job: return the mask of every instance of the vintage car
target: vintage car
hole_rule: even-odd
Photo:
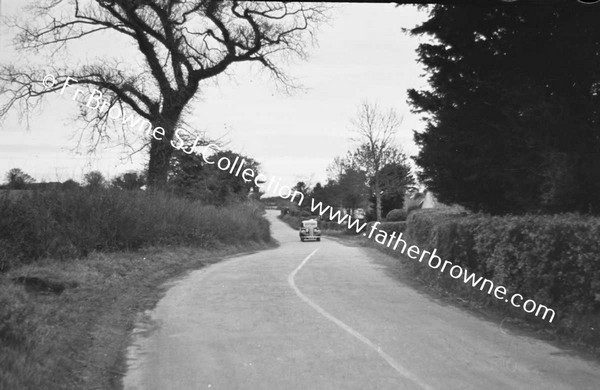
[[[301,226],[299,232],[300,240],[302,241],[309,240],[313,240],[320,241],[321,233],[320,229],[319,229],[317,220],[313,219],[308,219],[310,220],[305,220],[301,222]]]

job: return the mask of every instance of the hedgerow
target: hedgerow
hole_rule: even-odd
[[[493,281],[497,285],[505,285],[510,292],[517,292],[557,311],[557,317],[569,322],[581,316],[597,316],[600,310],[600,219],[574,214],[509,216],[495,217],[479,214],[469,215],[435,211],[421,211],[409,215],[407,233],[410,240],[424,250],[436,248],[441,257]],[[431,278],[443,279],[439,272],[431,272]],[[451,285],[444,281],[445,286]]]
[[[392,222],[405,221],[407,217],[407,211],[406,211],[402,209],[394,209],[387,213],[386,218],[385,218],[387,222]]]
[[[261,216],[262,211],[257,205],[236,204],[225,207],[217,207],[174,197],[164,193],[136,192],[113,189],[90,190],[81,189],[69,191],[46,191],[34,192],[12,199],[6,196],[0,197],[0,271],[4,271],[13,266],[46,257],[61,258],[73,258],[86,256],[90,251],[108,251],[140,248],[145,245],[186,245],[208,248],[221,243],[226,244],[250,241],[266,241],[270,240],[269,223]]]
[[[404,221],[399,221],[397,222],[381,222],[381,223],[377,225],[377,229],[385,231],[390,234],[395,231],[397,234],[404,232],[406,229],[407,223]],[[372,221],[369,225],[369,226],[373,224],[373,222]]]

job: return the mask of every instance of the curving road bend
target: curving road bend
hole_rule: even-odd
[[[125,390],[182,389],[550,389],[600,389],[600,365],[575,357],[543,341],[508,333],[496,324],[482,320],[458,308],[438,303],[392,277],[384,266],[395,260],[371,248],[348,246],[324,237],[321,242],[300,242],[297,233],[276,218],[278,211],[267,211],[274,236],[281,244],[278,248],[234,258],[191,273],[174,284],[145,321],[139,323],[134,333],[134,341],[128,350],[128,371],[123,382]]]

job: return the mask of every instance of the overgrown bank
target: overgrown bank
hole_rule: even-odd
[[[209,249],[217,244],[233,244],[245,241],[268,241],[270,237],[268,222],[261,217],[262,209],[257,203],[236,204],[226,207],[217,207],[160,193],[147,193],[143,191],[124,191],[116,189],[79,189],[70,191],[33,191],[12,199],[7,196],[0,196],[0,272],[12,267],[33,262],[41,258],[49,257],[62,259],[84,257],[93,251],[108,251],[137,249],[147,245],[187,245]]]
[[[229,255],[260,249],[272,245],[268,223],[262,216],[262,209],[254,204],[240,204],[219,208],[157,194],[102,191],[97,193],[41,193],[19,198],[15,201],[0,200],[3,273],[0,279],[0,388],[39,389],[119,388],[124,367],[123,352],[129,341],[128,335],[134,324],[137,313],[154,305],[162,293],[159,286],[171,278],[220,260]]]

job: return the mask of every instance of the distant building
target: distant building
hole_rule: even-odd
[[[441,208],[439,207],[444,205],[440,204],[434,194],[430,191],[425,190],[425,194],[421,204],[421,208],[424,209]]]
[[[425,209],[444,208],[448,207],[448,206],[438,201],[434,193],[428,190],[421,192],[413,188],[408,191],[405,195],[404,208],[406,210],[412,210],[418,208]]]
[[[419,208],[421,208],[425,195],[413,188],[411,188],[405,193],[404,202],[404,209],[407,211]]]

